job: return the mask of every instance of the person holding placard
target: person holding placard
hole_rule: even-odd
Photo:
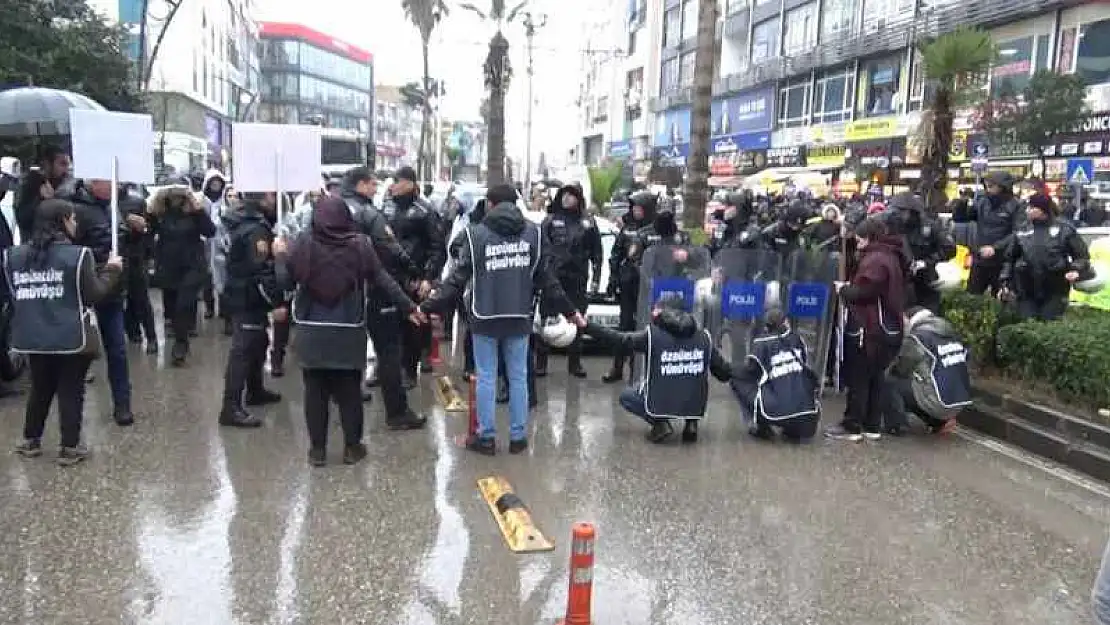
[[[95,308],[99,327],[104,346],[113,403],[113,418],[119,426],[131,426],[134,422],[131,401],[131,388],[127,355],[127,338],[124,321],[122,290],[118,284],[114,292],[100,301]],[[104,264],[112,253],[112,225],[111,206],[112,184],[109,180],[81,180],[75,187],[72,199],[75,209],[77,226],[75,243],[89,248],[98,264]],[[120,221],[120,240],[124,241],[130,231],[146,231],[146,220],[140,215],[128,215]]]
[[[219,417],[219,423],[225,426],[249,428],[260,427],[263,421],[247,412],[244,404],[258,406],[279,402],[282,396],[263,387],[263,372],[269,340],[267,333],[271,311],[276,322],[287,318],[287,309],[283,306],[280,285],[285,282],[283,265],[274,262],[271,246],[274,238],[274,222],[277,204],[275,192],[242,193],[242,210],[225,218],[229,241],[225,300],[233,319],[233,331],[226,369],[222,408]]]
[[[7,251],[5,255],[5,278],[12,295],[13,308],[11,349],[28,355],[31,374],[31,387],[26,408],[23,440],[15,449],[16,453],[28,458],[42,455],[42,438],[51,405],[57,399],[61,436],[58,463],[64,467],[85,460],[89,452],[81,440],[85,375],[91,362],[101,349],[91,306],[113,296],[123,268],[123,259],[114,255],[107,257],[98,270],[91,249],[73,243],[79,228],[72,203],[50,198],[35,207],[34,227],[28,242]]]

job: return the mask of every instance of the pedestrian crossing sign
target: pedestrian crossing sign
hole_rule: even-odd
[[[1068,159],[1066,175],[1068,184],[1081,185],[1091,184],[1093,178],[1093,159],[1085,158],[1087,159]]]

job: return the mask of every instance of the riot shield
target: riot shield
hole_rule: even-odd
[[[837,277],[838,260],[836,255],[824,250],[797,250],[784,259],[783,272],[785,287],[784,299],[785,305],[784,309],[796,333],[803,338],[810,350],[809,365],[824,380],[835,325],[834,314],[835,305],[833,284]]]
[[[678,297],[683,301],[684,309],[693,314],[702,327],[707,327],[707,316],[714,306],[711,276],[711,259],[707,249],[699,246],[655,245],[645,250],[640,265],[640,289],[637,311],[637,329],[645,328],[651,321],[651,312],[655,303],[666,297]],[[635,372],[643,372],[643,359],[641,355],[635,359]]]
[[[714,260],[713,281],[719,303],[712,312],[710,325],[716,346],[734,363],[740,363],[746,359],[752,337],[759,326],[767,307],[780,305],[782,258],[777,252],[761,249],[741,249],[731,248],[720,251]]]

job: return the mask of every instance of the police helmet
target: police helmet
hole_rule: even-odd
[[[938,278],[931,283],[932,288],[940,292],[952,292],[960,290],[962,279],[962,271],[958,264],[952,261],[949,261],[936,264],[935,269]]]
[[[565,348],[572,344],[577,335],[577,327],[572,323],[561,316],[553,316],[546,319],[540,332],[541,338],[548,346],[559,348]]]

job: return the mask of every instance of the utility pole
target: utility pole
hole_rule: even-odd
[[[526,153],[524,179],[526,192],[530,195],[525,200],[530,202],[532,165],[532,132],[534,99],[533,92],[534,58],[534,37],[537,30],[544,27],[547,21],[547,16],[543,14],[534,15],[528,11],[524,16],[524,24],[528,45],[528,58],[527,73],[528,81],[527,90]]]

